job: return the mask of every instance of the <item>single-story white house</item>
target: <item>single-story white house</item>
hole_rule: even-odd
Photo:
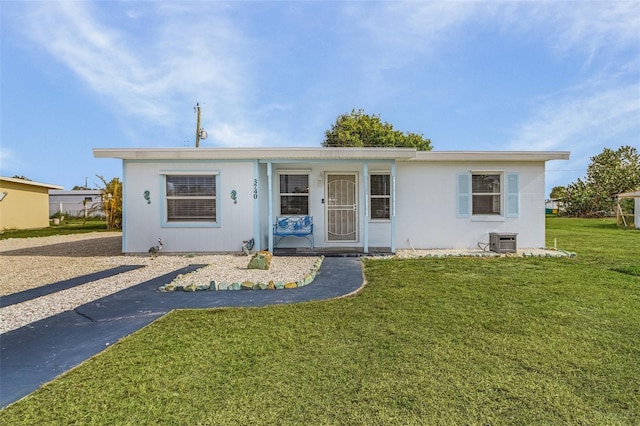
[[[254,239],[256,249],[311,247],[318,249],[358,249],[365,253],[380,247],[394,253],[397,249],[477,248],[478,243],[489,244],[490,234],[516,235],[518,248],[536,248],[545,246],[545,163],[551,160],[568,160],[570,152],[422,151],[406,148],[97,148],[93,150],[95,158],[117,158],[123,160],[123,253],[144,253],[162,237],[165,252],[238,252],[243,241]],[[274,233],[281,225],[285,232]]]

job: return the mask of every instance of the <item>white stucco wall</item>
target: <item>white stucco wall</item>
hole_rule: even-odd
[[[517,240],[518,248],[531,248],[545,246],[544,197],[544,163],[490,163],[484,162],[462,163],[435,162],[431,163],[407,162],[398,164],[396,183],[396,243],[398,249],[419,248],[477,248],[477,242],[489,243],[489,232],[518,233]],[[473,170],[512,173],[519,173],[520,213],[518,218],[495,217],[483,219],[474,217],[458,218],[456,212],[456,175]]]
[[[254,237],[259,244],[255,248],[267,249],[272,226],[269,217],[267,164],[249,160],[236,161],[188,160],[156,161],[125,160],[123,165],[125,186],[124,200],[123,249],[125,253],[145,253],[161,237],[164,244],[163,251],[170,253],[193,252],[238,252],[243,241]],[[476,248],[478,242],[488,244],[490,232],[516,232],[519,249],[545,246],[544,199],[544,162],[431,162],[412,161],[397,163],[395,185],[396,215],[395,248]],[[303,171],[309,175],[309,214],[314,217],[314,238],[316,247],[360,247],[364,245],[366,195],[364,188],[364,163],[357,161],[341,162],[320,161],[303,163],[273,163],[272,168],[272,188],[273,194],[271,215],[274,220],[279,214],[278,172]],[[476,217],[458,218],[456,214],[456,175],[471,170],[519,174],[520,214],[518,218],[494,217],[482,220]],[[166,207],[164,201],[163,174],[213,172],[219,174],[217,191],[218,203],[218,222],[214,227],[199,224],[168,224],[163,222]],[[327,242],[326,237],[325,204],[321,201],[325,198],[327,173],[356,173],[358,186],[358,242]],[[392,228],[389,221],[368,221],[368,247],[391,247]],[[392,165],[388,162],[369,162],[367,166],[369,174],[390,172]],[[288,238],[277,247],[308,247],[308,242],[301,238]],[[232,190],[236,190],[237,204],[233,203],[230,196]],[[150,191],[150,205],[144,197],[144,191]],[[257,198],[254,198],[254,179],[257,180]]]
[[[239,252],[243,241],[254,237],[254,210],[258,210],[258,200],[253,198],[254,161],[241,162],[237,161],[222,162],[200,161],[169,161],[165,162],[125,160],[123,166],[124,180],[126,184],[123,203],[123,252],[128,253],[145,253],[161,237],[164,245],[163,251],[169,253],[192,252]],[[166,207],[164,199],[163,174],[182,173],[189,171],[196,173],[203,172],[214,172],[219,174],[217,193],[218,204],[217,209],[218,222],[214,227],[197,223],[163,223]],[[236,191],[236,205],[232,200],[230,194],[232,190]],[[150,192],[150,205],[144,197],[145,190]]]

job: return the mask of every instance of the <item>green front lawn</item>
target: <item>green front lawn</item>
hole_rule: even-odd
[[[3,230],[0,234],[0,240],[12,238],[26,238],[43,237],[55,235],[63,235],[83,233],[109,231],[120,231],[119,229],[107,230],[107,228],[105,220],[93,219],[84,220],[82,219],[65,220],[62,224],[56,226],[51,226],[44,228],[19,230],[13,229]]]
[[[263,308],[176,311],[129,337],[21,401],[0,412],[0,424],[233,424],[360,425],[383,424],[640,424],[640,278],[637,273],[640,249],[640,231],[617,229],[613,221],[548,218],[548,244],[579,253],[577,258],[454,258],[411,260],[369,260],[364,264],[368,283],[361,295],[340,300]]]

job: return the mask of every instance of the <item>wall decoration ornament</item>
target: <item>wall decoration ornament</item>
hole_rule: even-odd
[[[232,190],[230,194],[231,199],[233,200],[234,204],[237,204],[237,194],[236,190]]]
[[[147,204],[151,204],[150,197],[150,192],[149,190],[145,190],[144,193],[144,198],[147,202]]]

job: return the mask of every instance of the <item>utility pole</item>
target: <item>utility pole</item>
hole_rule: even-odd
[[[207,139],[208,135],[204,128],[201,128],[201,109],[199,104],[198,102],[194,108],[197,114],[196,137],[196,145],[195,143],[196,148],[199,148],[201,138],[202,140]]]
[[[196,136],[196,140],[195,147],[199,149],[200,139],[200,132],[201,134],[200,127],[201,111],[199,103],[197,103],[196,107],[197,117]]]

